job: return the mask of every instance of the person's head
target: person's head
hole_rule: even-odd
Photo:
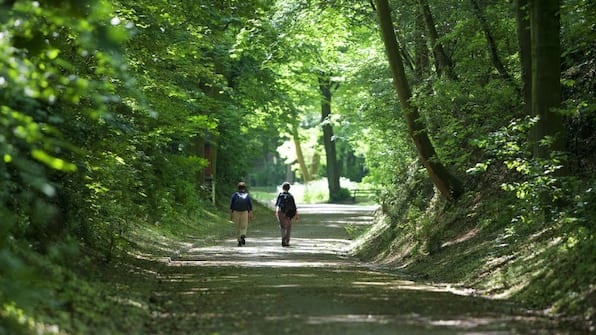
[[[246,191],[246,186],[245,182],[239,182],[238,185],[238,190],[241,191]]]
[[[290,183],[286,182],[285,181],[282,185],[282,190],[287,191],[289,191],[290,187]]]

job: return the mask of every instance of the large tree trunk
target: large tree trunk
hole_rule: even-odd
[[[333,131],[332,125],[329,121],[329,117],[331,114],[332,83],[330,75],[326,73],[321,73],[319,76],[319,86],[321,97],[321,117],[323,132],[323,137],[324,147],[326,152],[327,172],[329,195],[331,201],[334,201],[338,199],[340,188],[340,176]]]
[[[453,68],[453,62],[443,47],[439,40],[439,36],[435,24],[430,7],[427,0],[418,0],[419,5],[429,38],[432,44],[433,53],[435,58],[436,70],[439,76],[446,74],[449,79],[455,80],[457,77]]]
[[[561,72],[561,66],[560,59],[561,55],[560,36],[560,9],[559,0],[530,0],[531,39],[532,49],[532,113],[540,118],[536,127],[534,142],[534,152],[537,157],[548,158],[551,151],[564,151],[564,130],[562,120],[562,114],[556,110],[561,105],[561,86],[560,82]],[[541,145],[541,141],[547,137],[552,137],[554,141],[549,147]]]
[[[298,130],[298,126],[294,124],[292,126],[292,136],[296,152],[297,161],[298,161],[301,173],[303,178],[303,182],[306,183],[310,182],[312,179],[309,171],[307,167],[301,147],[301,143]]]
[[[526,115],[531,115],[532,97],[532,78],[531,74],[532,72],[531,49],[531,35],[528,6],[528,0],[514,0],[514,9],[516,18],[521,70],[522,87],[525,105]]]
[[[462,186],[460,182],[450,174],[448,170],[441,163],[427,134],[425,126],[422,122],[418,110],[410,104],[411,91],[407,81],[402,60],[399,51],[399,46],[396,39],[391,16],[388,0],[375,0],[383,38],[387,55],[393,76],[393,82],[400,101],[400,105],[405,117],[409,133],[417,149],[420,158],[434,184],[440,192],[446,199],[451,200],[458,197],[462,192]]]
[[[475,14],[477,18],[484,33],[486,39],[491,61],[498,72],[503,79],[510,81],[511,77],[507,71],[500,58],[498,53],[498,49],[495,41],[490,29],[489,24],[477,0],[470,0]]]

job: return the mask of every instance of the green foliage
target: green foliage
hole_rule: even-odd
[[[487,169],[491,162],[498,162],[503,164],[507,169],[515,172],[519,178],[502,184],[501,189],[514,193],[518,200],[516,207],[519,211],[519,215],[513,220],[518,220],[522,223],[530,223],[538,219],[538,224],[543,224],[546,216],[547,222],[555,208],[555,204],[561,200],[563,190],[559,177],[563,162],[561,158],[555,155],[549,160],[533,158],[528,147],[527,135],[529,131],[537,122],[537,118],[527,118],[523,120],[514,120],[507,126],[496,132],[490,134],[487,139],[474,141],[477,146],[485,151],[489,156],[487,163],[481,163],[468,170],[469,173],[476,173]]]
[[[366,3],[315,1],[232,1],[233,5],[208,1],[57,1],[3,1],[0,13],[0,296],[1,333],[54,332],[53,324],[67,324],[80,314],[60,312],[53,321],[43,319],[56,304],[93,309],[96,287],[80,286],[70,263],[79,256],[111,261],[124,257],[136,242],[129,237],[137,227],[182,234],[183,226],[198,216],[201,228],[218,219],[216,215],[203,213],[212,206],[200,181],[208,163],[203,156],[205,142],[217,149],[217,183],[220,199],[227,199],[239,179],[276,186],[287,176],[277,148],[289,135],[288,124],[300,129],[313,162],[321,151],[316,128],[321,126],[317,74],[326,71],[339,86],[333,97],[333,117],[323,121],[332,123],[344,175],[387,188],[382,197],[384,211],[392,220],[381,244],[391,246],[397,236],[409,231],[423,253],[440,250],[445,225],[435,225],[441,207],[412,146],[393,91],[372,13]],[[555,155],[546,160],[533,159],[529,153],[527,134],[536,120],[521,117],[517,44],[508,2],[490,2],[484,8],[506,68],[514,80],[501,80],[490,62],[485,40],[468,4],[432,3],[441,41],[453,57],[458,80],[443,79],[430,72],[418,79],[414,60],[410,60],[414,93],[412,103],[419,108],[441,158],[460,172],[473,165],[465,179],[471,188],[495,182],[505,194],[501,204],[476,205],[489,213],[468,213],[484,226],[507,226],[506,238],[523,237],[524,233],[552,226],[562,235],[551,259],[564,258],[553,271],[573,271],[580,277],[593,276],[593,262],[573,268],[583,254],[594,254],[594,163],[593,32],[594,3],[582,0],[562,1],[562,23],[564,103],[562,110],[570,132],[567,157]],[[397,5],[399,36],[404,55],[415,55],[417,30],[410,2]],[[562,309],[575,305],[572,283],[546,284],[552,276],[535,279],[556,293],[540,302],[558,301]],[[322,202],[328,191],[324,185],[296,191],[306,202]],[[348,199],[347,180],[338,198]],[[85,332],[85,325],[77,324],[69,330]],[[514,271],[503,275],[505,282],[516,275]],[[109,311],[107,302],[97,310]],[[527,291],[528,299],[540,293]],[[264,168],[250,171],[253,164]],[[497,219],[490,214],[505,212]]]

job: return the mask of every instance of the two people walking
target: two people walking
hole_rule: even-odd
[[[236,224],[236,235],[239,247],[246,245],[246,237],[248,226],[248,221],[253,219],[252,202],[245,183],[241,181],[238,185],[238,191],[234,192],[231,198],[230,205],[230,220]],[[282,243],[282,247],[289,247],[292,224],[293,219],[298,220],[299,216],[293,195],[289,193],[290,185],[287,181],[282,184],[282,192],[279,193],[275,204],[276,209],[275,216],[279,224],[280,228]]]

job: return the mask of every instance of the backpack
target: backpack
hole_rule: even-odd
[[[248,193],[236,192],[235,201],[234,199],[233,208],[236,211],[248,211],[249,209],[249,198]]]
[[[281,213],[282,211],[288,218],[292,218],[296,215],[296,211],[297,209],[293,196],[289,193],[285,193],[283,192],[279,194],[280,200],[279,205]]]

